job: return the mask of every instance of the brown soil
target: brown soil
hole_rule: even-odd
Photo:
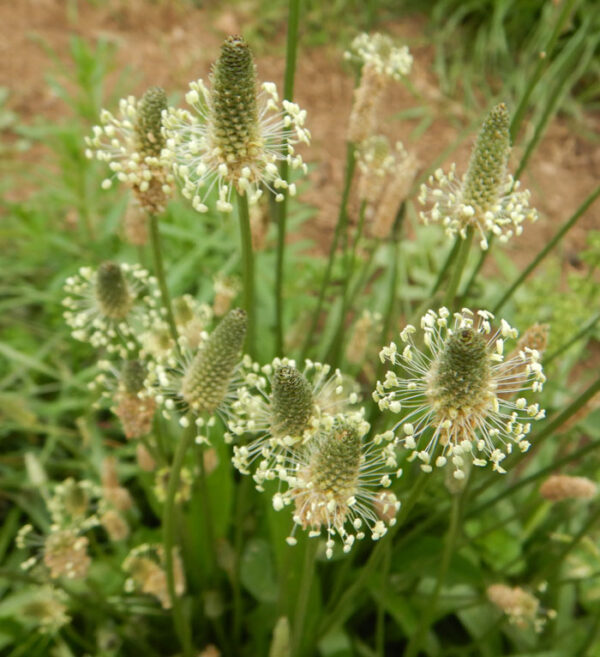
[[[90,42],[102,37],[117,44],[117,72],[127,66],[136,74],[137,84],[130,92],[136,94],[151,84],[164,86],[169,92],[186,89],[189,80],[206,76],[224,35],[244,31],[243,14],[214,8],[198,9],[180,1],[112,0],[102,3],[66,2],[62,0],[6,0],[0,4],[0,84],[10,89],[9,107],[26,123],[41,115],[50,119],[65,118],[69,111],[48,85],[45,78],[52,65],[40,42],[46,42],[67,65],[70,35],[80,35]],[[341,64],[341,52],[333,46],[301,51],[296,80],[296,99],[309,113],[309,126],[313,134],[313,143],[305,153],[305,160],[319,163],[308,198],[318,209],[317,218],[304,230],[322,246],[326,245],[334,224],[343,174],[346,125],[352,98],[352,80]],[[534,157],[523,183],[532,190],[534,204],[540,211],[541,219],[536,225],[527,227],[524,236],[509,246],[516,259],[527,261],[596,186],[600,177],[600,150],[574,134],[563,121],[557,120],[552,125]],[[436,119],[417,143],[410,143],[408,137],[416,124],[383,119],[382,128],[392,139],[401,139],[417,154],[422,165],[428,163],[457,137],[456,123],[466,125],[462,107],[439,96],[431,68],[432,50],[422,37],[422,24],[414,19],[387,27],[409,43],[415,58],[415,69],[411,79],[416,88],[435,107]],[[600,203],[596,203],[566,239],[562,250],[567,259],[572,261],[583,245],[586,232],[591,228],[600,229]],[[283,46],[285,35],[281,35],[268,50],[270,54],[258,57],[259,77],[281,82],[284,68]],[[414,105],[414,100],[401,84],[395,86],[385,104],[391,114]],[[466,162],[472,139],[467,139],[452,157],[461,169]],[[600,127],[600,116],[586,118],[590,125]],[[32,161],[37,160],[39,153],[34,149],[24,156]]]

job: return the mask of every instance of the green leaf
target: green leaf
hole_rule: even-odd
[[[271,603],[276,602],[278,591],[271,549],[266,541],[262,539],[252,539],[248,543],[242,557],[240,573],[241,580],[245,588],[260,602]]]

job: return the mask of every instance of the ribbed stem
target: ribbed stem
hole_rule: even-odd
[[[565,222],[561,228],[516,279],[497,303],[492,311],[495,315],[500,310],[524,281],[549,253],[562,239],[567,232],[573,227],[600,195],[600,185],[588,197],[571,217]]]
[[[196,430],[194,419],[189,417],[190,424],[179,441],[170,470],[166,498],[163,513],[163,540],[165,555],[165,565],[168,593],[172,606],[175,629],[183,650],[184,657],[193,657],[194,652],[190,628],[184,616],[180,600],[176,593],[173,565],[173,551],[175,543],[175,519],[176,515],[175,500],[179,485],[181,472],[187,451],[194,441]]]
[[[333,240],[330,247],[328,261],[324,276],[322,280],[316,309],[315,309],[310,327],[307,333],[300,359],[301,363],[305,358],[311,345],[319,319],[323,305],[326,290],[330,282],[332,270],[338,244],[341,236],[346,228],[348,219],[347,212],[347,205],[356,162],[355,153],[355,146],[352,142],[347,142],[347,149],[344,184],[341,202]]]
[[[288,195],[286,194],[283,200],[278,206],[278,226],[275,291],[275,310],[276,314],[275,323],[276,346],[275,351],[278,356],[283,355],[284,330],[283,317],[284,311],[283,288],[285,249],[285,242],[287,230],[287,219]],[[288,9],[288,24],[285,77],[284,82],[284,97],[287,100],[292,102],[297,54],[299,17],[300,0],[289,0]],[[285,158],[280,165],[281,179],[288,180],[289,166]]]
[[[423,640],[430,626],[435,614],[442,587],[444,583],[453,553],[459,526],[461,502],[462,495],[454,495],[452,503],[450,522],[442,555],[435,588],[430,601],[421,617],[421,621],[415,633],[411,639],[404,653],[404,657],[417,657]]]
[[[359,213],[359,220],[356,233],[349,256],[345,257],[346,262],[345,267],[345,274],[342,285],[342,305],[338,325],[326,358],[326,360],[333,368],[338,366],[344,339],[345,327],[345,320],[347,313],[352,309],[352,300],[354,296],[349,295],[350,281],[351,280],[356,262],[356,250],[364,229],[366,208],[366,204],[363,200]]]
[[[302,641],[304,634],[304,627],[312,583],[314,578],[315,559],[318,547],[318,541],[313,539],[307,538],[305,542],[305,551],[303,568],[300,587],[295,612],[293,632],[293,640],[292,657],[300,657],[302,648]]]
[[[513,116],[510,127],[510,131],[511,141],[514,143],[518,135],[521,124],[530,98],[533,91],[540,79],[550,59],[558,38],[562,32],[565,23],[570,15],[574,5],[577,0],[567,0],[562,6],[553,30],[544,49],[544,56],[540,56],[533,74],[529,80],[525,92],[521,98]]]
[[[237,193],[242,256],[243,280],[243,290],[244,308],[247,314],[247,325],[246,346],[248,353],[252,356],[254,355],[255,325],[254,275],[254,263],[249,213],[248,200],[245,194]]]
[[[569,349],[574,344],[588,333],[600,320],[600,313],[597,313],[594,317],[583,326],[580,331],[576,332],[569,340],[544,357],[543,362],[544,367],[545,367],[556,358]]]
[[[461,240],[459,251],[457,255],[451,279],[446,292],[444,303],[445,306],[452,310],[454,305],[455,299],[460,283],[465,265],[467,261],[474,233],[474,228],[470,225],[467,229],[467,234],[465,238]]]
[[[344,591],[337,601],[332,601],[328,606],[336,605],[330,613],[323,613],[323,619],[319,626],[318,635],[320,637],[327,633],[334,624],[343,622],[348,604],[357,599],[359,593],[379,564],[383,555],[384,547],[386,542],[392,542],[395,535],[403,525],[430,479],[426,477],[418,477],[407,498],[402,505],[398,515],[396,524],[388,530],[386,536],[380,539],[364,565],[360,570],[358,576],[353,579],[351,584]]]
[[[175,348],[178,349],[178,333],[174,317],[169,291],[166,282],[158,225],[158,216],[149,212],[150,228],[150,238],[153,255],[155,274],[160,288],[162,302],[165,309],[170,332],[172,337],[175,342]]]
[[[234,551],[235,555],[233,579],[232,585],[233,591],[233,624],[234,648],[239,650],[241,648],[240,643],[243,615],[243,603],[240,577],[243,542],[243,533],[244,519],[246,511],[246,504],[251,488],[251,480],[248,476],[243,476],[237,486],[235,516],[234,535]]]
[[[547,64],[550,60],[557,41],[570,15],[576,0],[568,0],[563,5],[553,31],[544,50],[544,57],[540,57],[535,70],[529,81],[525,92],[521,98],[513,116],[510,127],[511,143],[515,142],[526,111],[529,100],[533,91],[537,85]],[[469,293],[476,277],[490,253],[493,238],[493,233],[487,236],[488,244],[488,249],[481,252],[477,265],[465,289],[465,296]],[[513,178],[518,179],[537,142],[535,138],[528,144],[528,151],[521,161],[517,173]]]

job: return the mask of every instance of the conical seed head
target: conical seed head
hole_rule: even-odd
[[[164,138],[162,134],[162,112],[167,109],[167,99],[165,91],[159,87],[151,87],[144,94],[140,100],[138,108],[138,119],[135,128],[137,136],[139,152],[146,156],[152,156],[159,157],[164,146]]]
[[[285,365],[276,369],[273,378],[271,404],[272,410],[271,425],[273,434],[280,437],[287,436],[300,437],[307,427],[314,409],[314,402],[312,388],[305,376],[297,369],[289,365]]]
[[[336,419],[333,427],[324,438],[315,453],[311,464],[312,478],[315,489],[323,493],[332,494],[339,502],[343,502],[354,493],[358,479],[361,453],[361,441],[359,432],[353,424],[343,420]]]
[[[180,394],[192,410],[198,413],[213,413],[224,399],[240,356],[246,332],[247,322],[247,315],[243,309],[234,309],[227,314],[201,347],[189,365],[182,381]]]
[[[120,320],[125,318],[129,312],[133,303],[133,298],[130,292],[124,275],[120,265],[110,262],[106,262],[101,264],[98,269],[96,281],[96,297],[100,311],[106,317],[110,319]]]
[[[212,99],[215,141],[227,162],[236,163],[255,157],[255,151],[261,147],[259,133],[255,66],[252,54],[246,42],[240,36],[231,36],[222,44],[220,56],[213,67],[212,76]]]
[[[141,361],[137,360],[129,360],[124,363],[121,373],[121,381],[127,393],[135,394],[141,391],[143,387],[147,372],[145,367]]]
[[[448,337],[437,361],[434,366],[428,392],[436,407],[444,413],[453,410],[458,410],[479,405],[485,399],[489,389],[490,375],[490,363],[486,340],[483,335],[471,328],[462,328]]]
[[[506,105],[502,103],[493,108],[484,122],[472,153],[464,184],[463,195],[463,202],[472,206],[478,212],[482,214],[492,209],[497,202],[503,185],[506,181],[508,160],[510,153],[510,118]]]

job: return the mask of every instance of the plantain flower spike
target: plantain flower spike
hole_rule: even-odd
[[[348,134],[348,141],[359,144],[373,134],[375,126],[378,107],[383,93],[390,81],[399,81],[409,74],[412,67],[413,59],[406,46],[398,47],[389,36],[377,33],[370,35],[364,33],[357,36],[353,41],[349,50],[344,53],[344,58],[357,64],[361,70],[360,82],[354,93],[354,101],[349,121]]]
[[[294,145],[300,142],[309,143],[311,134],[304,126],[306,112],[287,100],[280,101],[275,84],[267,81],[258,87],[253,56],[247,43],[240,36],[231,36],[222,45],[220,55],[212,69],[210,90],[201,79],[190,84],[190,90],[186,95],[186,101],[195,111],[172,109],[165,114],[166,153],[173,164],[173,170],[182,183],[182,193],[199,213],[207,212],[209,191],[216,185],[218,189],[217,211],[232,212],[231,196],[234,189],[240,194],[247,194],[250,204],[256,203],[266,187],[274,193],[276,201],[282,201],[286,190],[293,196],[296,192],[295,184],[282,177],[277,162],[286,161],[292,169],[307,170],[301,156],[296,153]]]
[[[401,204],[407,198],[417,172],[417,162],[414,154],[407,151],[401,142],[397,142],[393,150],[386,138],[380,135],[366,138],[358,150],[358,167],[361,173],[359,185],[359,196],[366,204],[367,218],[372,219],[371,232],[375,237],[383,239],[389,236]]]
[[[505,343],[517,338],[517,331],[502,319],[499,330],[492,332],[493,314],[480,309],[476,314],[466,308],[452,316],[444,306],[437,311],[429,310],[421,320],[424,347],[415,340],[416,328],[409,324],[399,333],[404,346],[399,347],[393,342],[380,353],[381,362],[389,361],[394,367],[387,372],[383,382],[378,382],[373,397],[382,411],[388,410],[402,416],[394,428],[404,446],[412,452],[410,459],[420,459],[422,471],[429,472],[450,462],[456,479],[465,478],[466,458],[479,467],[491,462],[494,470],[503,473],[502,460],[516,447],[524,453],[530,446],[527,436],[531,429],[531,421],[544,418],[544,410],[523,396],[513,399],[520,391],[541,391],[545,379],[537,350],[525,347],[513,357],[504,358]]]
[[[572,476],[560,474],[554,474],[544,481],[540,488],[540,495],[545,499],[549,501],[556,502],[568,499],[591,499],[596,496],[597,490],[597,484],[588,478],[579,476]]]
[[[309,442],[293,453],[287,473],[281,471],[278,478],[288,484],[287,491],[274,494],[273,505],[277,511],[293,503],[295,528],[286,540],[291,546],[296,543],[294,532],[297,526],[309,531],[309,537],[316,537],[326,532],[326,558],[332,558],[336,534],[342,540],[344,553],[350,551],[355,541],[363,539],[369,530],[372,540],[378,540],[386,533],[388,525],[396,524],[395,516],[400,504],[390,490],[383,498],[381,491],[391,485],[393,476],[401,476],[401,470],[397,470],[394,441],[387,435],[378,436],[366,443],[363,439],[370,427],[357,413],[350,415],[341,415],[329,419]]]
[[[182,340],[184,355],[183,362],[173,367],[168,363],[155,364],[154,374],[160,391],[156,398],[164,407],[163,415],[169,417],[172,410],[180,409],[187,413],[179,420],[182,426],[189,426],[191,416],[199,428],[213,425],[215,412],[227,417],[229,413],[229,406],[234,397],[233,383],[239,365],[247,327],[247,316],[244,310],[238,308],[230,311],[210,334],[205,336],[199,347],[192,352]],[[195,440],[202,443],[206,440],[205,436],[199,434]]]
[[[431,204],[431,209],[419,213],[425,224],[432,222],[442,224],[450,237],[459,234],[464,240],[470,227],[480,235],[480,247],[485,251],[488,247],[487,233],[491,231],[502,242],[522,233],[524,220],[536,221],[538,217],[536,210],[529,207],[530,191],[521,191],[519,182],[514,180],[507,170],[510,153],[510,117],[506,105],[502,103],[492,109],[484,122],[474,147],[466,173],[461,180],[457,179],[455,164],[452,165],[448,174],[439,169],[429,178],[428,183],[421,186],[419,200],[422,205]]]
[[[265,480],[274,479],[286,464],[293,448],[304,442],[308,442],[318,429],[322,418],[347,409],[358,400],[356,392],[348,389],[348,381],[338,369],[332,373],[330,366],[307,360],[302,371],[297,368],[293,360],[276,358],[272,364],[265,365],[259,370],[257,365],[252,364],[244,378],[244,384],[238,388],[236,401],[232,405],[232,418],[228,426],[236,437],[246,433],[258,435],[248,444],[234,447],[233,464],[244,474],[249,474],[251,464],[258,459],[258,465],[253,477],[260,491]]]
[[[86,156],[91,159],[95,158],[108,163],[113,175],[105,179],[102,184],[103,189],[110,189],[115,178],[132,189],[141,207],[150,214],[159,214],[164,211],[167,202],[173,191],[173,177],[170,172],[168,160],[163,157],[164,139],[162,132],[162,113],[167,107],[167,99],[164,90],[159,87],[150,87],[138,101],[132,95],[119,102],[119,118],[114,117],[108,110],[102,110],[100,117],[101,125],[93,126],[93,137],[86,137]]]
[[[155,324],[160,318],[157,301],[159,294],[156,279],[138,265],[121,264],[112,262],[104,262],[95,270],[89,267],[81,267],[76,274],[66,279],[64,289],[68,296],[62,301],[66,309],[64,316],[67,323],[73,330],[72,335],[75,339],[88,342],[96,348],[106,348],[109,353],[116,353],[125,359],[131,351],[139,350],[137,335],[144,329]]]

